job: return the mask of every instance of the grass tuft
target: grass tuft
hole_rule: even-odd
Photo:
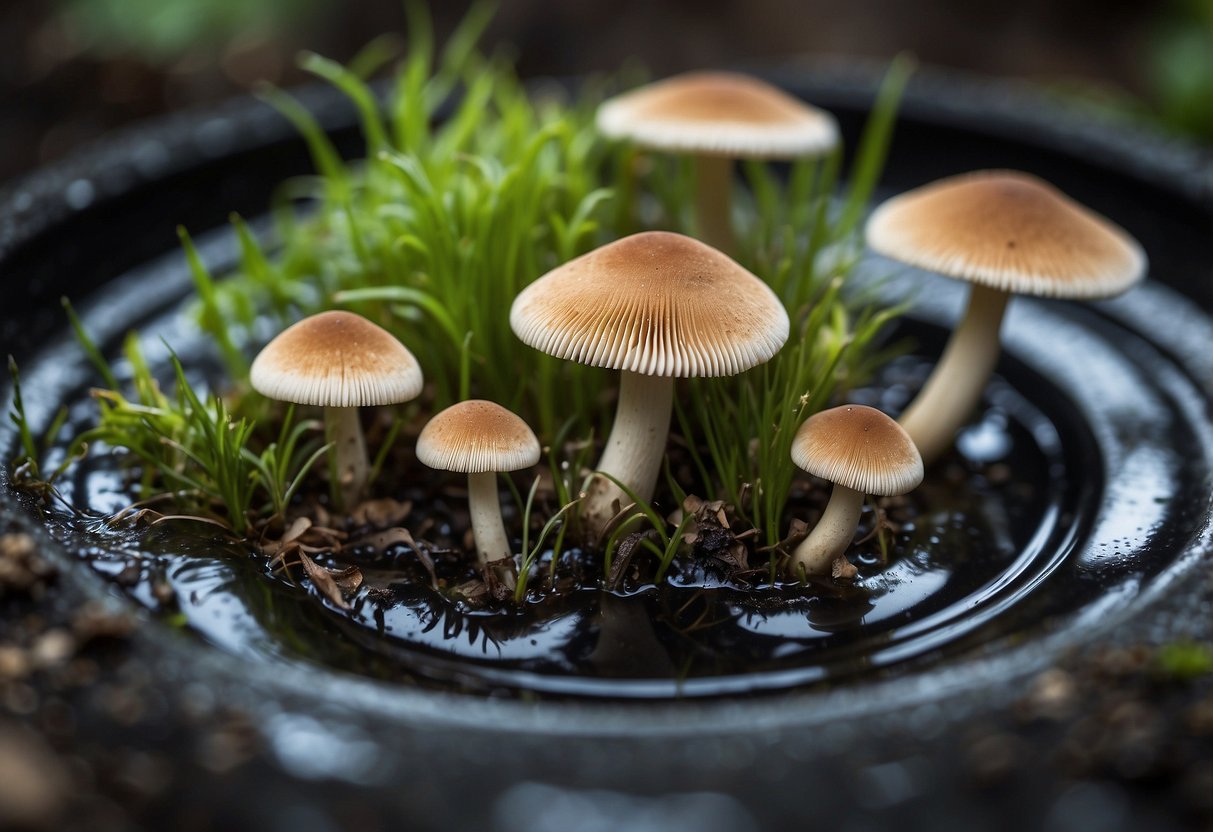
[[[532,542],[532,517],[539,510],[533,485],[523,507],[524,541],[516,600],[525,599],[530,571],[550,537],[558,554],[608,418],[610,376],[599,370],[551,358],[520,344],[508,324],[509,305],[526,285],[557,265],[628,233],[652,227],[690,232],[693,176],[689,162],[605,140],[593,125],[604,86],[590,80],[575,94],[527,89],[507,62],[475,47],[493,6],[479,2],[442,50],[435,45],[425,4],[409,2],[409,43],[385,102],[377,99],[367,79],[396,56],[393,40],[375,41],[347,67],[309,52],[299,65],[342,91],[358,110],[366,143],[366,159],[344,161],[313,116],[290,94],[268,86],[258,92],[298,128],[310,152],[316,173],[285,182],[274,195],[272,242],[261,241],[240,216],[230,218],[241,256],[235,273],[216,281],[183,228],[179,234],[197,294],[192,317],[212,341],[229,375],[228,398],[197,390],[174,355],[170,395],[163,392],[133,333],[121,349],[132,376],[123,385],[66,300],[67,317],[104,386],[93,392],[98,422],[73,442],[71,458],[89,449],[119,449],[131,463],[142,497],[172,492],[175,512],[213,519],[238,536],[281,521],[328,449],[316,419],[271,405],[246,388],[251,353],[269,330],[337,305],[358,312],[392,332],[416,355],[430,384],[415,407],[432,412],[473,396],[497,401],[525,418],[547,444],[553,491],[550,516]],[[737,183],[738,260],[769,284],[786,306],[793,327],[789,343],[771,362],[735,377],[680,384],[676,424],[693,462],[696,482],[676,482],[667,464],[665,489],[679,504],[688,492],[713,495],[732,503],[768,544],[781,540],[784,508],[796,471],[790,460],[791,439],[804,419],[868,376],[881,359],[880,335],[895,311],[847,289],[846,278],[862,251],[859,225],[888,152],[896,106],[911,68],[902,58],[891,66],[855,158],[845,165],[841,151],[778,168],[762,162],[743,163]],[[655,556],[663,580],[682,545],[688,521],[674,531],[653,505],[637,500],[610,536],[603,559],[609,575],[614,548],[629,531],[648,526],[638,543]],[[25,462],[37,472],[38,448],[24,414],[13,364],[14,412]],[[374,462],[375,475],[384,470],[406,419],[397,418]]]

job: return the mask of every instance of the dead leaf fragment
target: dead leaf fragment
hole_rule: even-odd
[[[344,610],[350,608],[332,573],[314,562],[309,556],[300,551],[299,558],[306,574],[320,593],[335,605]]]
[[[857,576],[858,572],[857,568],[848,560],[843,556],[839,556],[832,561],[831,570],[831,577],[837,580],[852,580]]]
[[[642,542],[646,539],[654,536],[651,529],[643,532],[635,532],[626,536],[619,542],[612,562],[612,566],[606,582],[607,588],[614,590],[620,587],[635,554],[640,551]]]
[[[412,510],[412,501],[400,501],[390,498],[384,498],[364,501],[356,507],[351,516],[355,526],[368,525],[381,528],[401,525]]]
[[[749,571],[748,550],[742,540],[751,536],[754,530],[738,535],[732,531],[732,523],[729,516],[732,507],[721,500],[705,501],[694,495],[688,495],[683,501],[683,511],[691,515],[693,519],[683,536],[683,541],[692,548],[698,556],[711,558],[719,562],[731,573]]]
[[[336,571],[331,571],[331,575],[334,581],[343,593],[353,594],[363,584],[363,575],[361,569],[357,566],[350,566],[342,570]]]

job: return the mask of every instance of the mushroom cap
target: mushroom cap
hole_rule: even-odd
[[[643,146],[661,150],[746,158],[790,158],[827,152],[840,142],[835,117],[806,103],[761,80],[743,74],[701,70],[671,77],[609,99],[597,111],[597,127],[609,137],[630,139]]]
[[[811,474],[866,494],[889,496],[904,494],[920,484],[925,474],[922,459],[912,439],[896,421],[877,409],[861,405],[845,405],[816,413],[803,423],[794,438],[791,450],[792,461],[800,468]]]
[[[465,473],[504,472],[532,466],[539,461],[541,449],[535,434],[521,418],[498,404],[483,400],[467,400],[451,406],[433,416],[420,433],[416,445],[416,454],[419,461],[432,468]]]
[[[390,404],[411,400],[420,393],[423,385],[422,372],[414,356],[390,333],[359,315],[344,311],[326,311],[301,320],[279,334],[258,355],[251,366],[250,380],[255,390],[275,400],[329,407],[352,407]]]
[[[781,347],[789,335],[789,319],[781,302],[765,283],[721,252],[689,237],[669,232],[642,232],[610,243],[554,269],[525,288],[512,303],[510,324],[521,341],[552,356],[585,364],[656,376],[693,377],[732,375],[769,360]]]
[[[1075,202],[1047,182],[1017,171],[979,171],[942,179],[894,197],[879,205],[868,220],[865,233],[869,247],[885,256],[944,275],[1013,293],[1074,298],[1097,298],[1120,294],[1143,278],[1148,260],[1137,241],[1115,224]]]

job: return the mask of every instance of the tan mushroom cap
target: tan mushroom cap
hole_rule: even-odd
[[[884,496],[902,495],[921,484],[924,474],[923,462],[913,441],[897,422],[877,409],[861,405],[845,405],[815,413],[801,426],[794,438],[791,453],[792,461],[806,472],[862,493]]]
[[[432,417],[418,437],[416,451],[418,460],[431,468],[464,473],[505,472],[533,466],[539,461],[541,450],[537,437],[522,419],[502,406],[486,400],[468,400],[451,406]]]
[[[745,158],[789,158],[829,151],[838,144],[838,127],[832,115],[809,105],[761,80],[737,73],[702,71],[673,76],[605,101],[597,113],[597,125],[606,136],[630,139],[648,148]]]
[[[525,343],[548,354],[585,364],[664,377],[702,377],[732,375],[769,360],[782,346],[789,334],[789,319],[781,302],[765,283],[724,254],[692,238],[675,233],[651,231],[620,239],[564,264],[536,280],[520,293],[511,307],[510,322],[515,333]]]
[[[254,360],[249,374],[253,389],[275,400],[329,407],[354,407],[391,404],[410,400],[420,394],[423,384],[422,372],[414,356],[390,333],[359,315],[344,311],[327,311],[299,321],[275,337]]]
[[[874,211],[866,226],[867,243],[874,250],[891,258],[940,274],[1014,293],[1073,298],[1107,297],[1128,290],[1144,276],[1147,260],[1141,247],[1125,230],[1077,203],[1038,177],[1014,171],[979,171],[943,179],[889,199]]]

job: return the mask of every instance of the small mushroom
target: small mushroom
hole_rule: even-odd
[[[469,400],[451,406],[432,417],[418,437],[416,451],[418,460],[432,468],[468,474],[469,511],[480,564],[513,557],[513,552],[503,524],[497,486],[497,474],[534,466],[539,461],[541,450],[536,436],[521,418],[496,403],[482,400]],[[513,573],[501,574],[509,586],[513,587]]]
[[[358,407],[401,403],[415,398],[423,388],[422,372],[414,356],[391,334],[361,316],[345,311],[326,311],[297,322],[274,338],[254,360],[249,374],[253,389],[274,400],[324,407],[326,433],[333,446],[339,498],[343,507],[351,508],[362,498],[369,472],[367,452],[358,414]]]
[[[800,469],[834,483],[830,499],[820,521],[792,554],[791,568],[794,575],[802,569],[806,575],[829,575],[835,559],[842,555],[853,540],[865,495],[893,496],[903,494],[918,486],[923,478],[923,463],[915,445],[898,423],[877,409],[860,405],[845,405],[816,413],[803,423],[794,438],[791,450],[792,460]]]
[[[758,79],[738,73],[701,71],[671,77],[604,101],[597,114],[597,125],[606,136],[629,139],[644,148],[692,155],[696,169],[696,216],[703,241],[730,254],[735,248],[731,217],[730,197],[733,159],[787,159],[826,153],[838,145],[838,129],[834,117]]]
[[[721,252],[684,235],[653,231],[632,235],[604,246],[554,269],[525,288],[512,303],[510,323],[521,341],[554,357],[621,371],[617,415],[598,468],[620,480],[642,500],[651,499],[665,453],[672,407],[674,378],[732,375],[769,360],[787,340],[790,325],[785,309],[767,285]],[[589,537],[594,540],[614,514],[614,502],[630,503],[623,491],[603,477],[594,479],[579,516]]]
[[[1011,294],[1091,299],[1109,297],[1126,291],[1143,278],[1148,261],[1139,244],[1121,228],[1075,202],[1041,179],[1016,171],[979,171],[937,181],[887,200],[874,211],[866,226],[867,243],[874,251],[901,262],[971,283],[968,308],[929,379],[899,419],[929,464],[951,445],[956,432],[977,403],[1000,353],[999,330]]]

